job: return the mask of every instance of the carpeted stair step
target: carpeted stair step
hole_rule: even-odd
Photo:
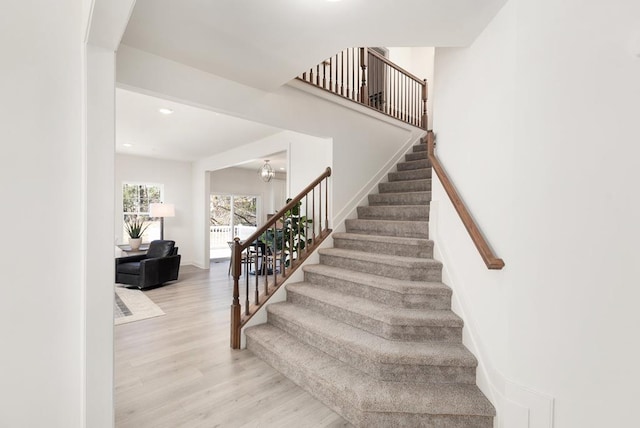
[[[387,220],[369,219],[348,219],[345,221],[346,231],[352,233],[378,235],[390,236],[423,238],[428,239],[428,221],[422,221]]]
[[[336,290],[373,301],[384,303],[389,306],[400,308],[434,310],[445,310],[451,308],[451,289],[445,285],[439,282],[413,281],[391,278],[324,265],[316,264],[303,267],[305,282],[316,284],[328,289]]]
[[[461,344],[463,321],[450,310],[439,310],[405,309],[401,311],[394,307],[347,294],[314,284],[300,282],[287,285],[287,301],[299,305],[307,307],[325,316],[363,330],[375,335],[389,340],[406,341],[441,341]]]
[[[308,345],[313,346],[333,357],[377,379],[398,382],[463,383],[475,383],[475,369],[477,362],[474,356],[460,343],[436,342],[413,342],[388,340],[323,315],[303,306],[287,302],[282,302],[267,306],[268,323],[282,330]]]
[[[383,255],[337,248],[327,248],[318,250],[320,257],[320,263],[325,265],[388,277],[414,281],[441,281],[442,264],[436,260],[387,255]]]
[[[379,193],[395,193],[406,192],[427,191],[431,191],[431,179],[422,179],[420,180],[415,180],[395,181],[391,182],[379,183],[378,187],[379,189]]]
[[[433,242],[427,239],[374,235],[335,232],[332,235],[335,248],[347,249],[382,254],[387,254],[408,257],[429,258],[433,258]]]
[[[425,191],[418,192],[387,193],[377,194],[372,194],[368,195],[369,205],[428,205],[431,200],[431,192]]]
[[[281,330],[268,323],[246,329],[248,349],[345,418],[356,427],[414,427],[419,426],[439,428],[492,428],[495,411],[493,407],[475,385],[463,384],[435,384],[412,382],[388,382],[375,379],[311,346],[305,344]]]
[[[397,181],[412,180],[423,179],[427,179],[431,178],[432,174],[432,168],[424,168],[418,169],[404,171],[392,172],[388,173],[388,178],[389,182]]]
[[[427,145],[422,143],[420,144],[415,145],[412,147],[413,151],[414,152],[427,152]]]
[[[417,152],[413,152],[405,154],[405,161],[411,161],[424,159],[428,159],[428,155],[426,151],[419,151]]]
[[[397,163],[397,171],[403,171],[417,169],[427,168],[431,166],[428,159],[419,159],[421,160],[406,161]]]
[[[424,205],[380,205],[376,206],[361,206],[357,207],[358,219],[400,220],[409,220],[427,221],[429,218],[429,207]]]

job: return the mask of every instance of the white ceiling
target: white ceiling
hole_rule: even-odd
[[[263,138],[281,132],[280,129],[194,107],[122,89],[116,89],[116,152],[149,157],[187,161],[192,161],[210,156]],[[168,108],[174,111],[169,115],[164,115],[159,112],[159,108]],[[124,147],[128,143],[131,147]]]
[[[337,2],[322,0],[180,0],[138,0],[123,38],[124,44],[257,88],[271,90],[289,81],[302,71],[347,47],[358,46],[459,46],[469,44],[486,25],[506,0],[344,0]],[[187,161],[204,158],[257,140],[282,131],[276,128],[122,89],[116,89],[116,151],[120,153]],[[258,169],[264,159],[248,159],[241,167]],[[273,156],[272,163],[277,170],[286,166],[286,159]],[[164,107],[175,111],[170,115],[162,115],[157,110]]]
[[[344,0],[337,2],[322,0],[137,0],[122,43],[256,88],[271,90],[287,82],[305,70],[347,47],[362,46],[464,46],[470,44],[507,0]]]

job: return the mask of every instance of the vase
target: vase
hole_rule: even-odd
[[[131,248],[131,250],[136,251],[140,249],[142,239],[140,238],[129,238],[129,245]]]

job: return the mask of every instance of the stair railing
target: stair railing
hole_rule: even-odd
[[[435,137],[433,131],[428,131],[427,136],[427,147],[428,157],[432,166],[463,223],[480,254],[488,269],[498,270],[502,269],[505,265],[504,261],[496,256],[493,252],[486,239],[474,221],[470,213],[449,177],[439,161],[435,155]]]
[[[241,343],[241,329],[291,275],[331,232],[329,228],[329,214],[328,179],[331,175],[331,168],[327,167],[323,173],[292,199],[263,225],[244,241],[236,240],[232,248],[233,300],[231,307],[231,347],[239,350]],[[240,283],[244,268],[245,275],[242,300]]]
[[[395,64],[374,50],[366,47],[346,49],[305,72],[296,78],[302,81],[368,107],[422,129],[427,129],[427,99],[428,95],[426,79],[420,79],[401,67]]]

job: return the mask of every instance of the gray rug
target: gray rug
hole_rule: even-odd
[[[140,290],[128,289],[124,287],[116,285],[115,289],[114,310],[114,315],[115,325],[118,325],[141,320],[155,317],[165,315],[161,308],[152,301]]]

